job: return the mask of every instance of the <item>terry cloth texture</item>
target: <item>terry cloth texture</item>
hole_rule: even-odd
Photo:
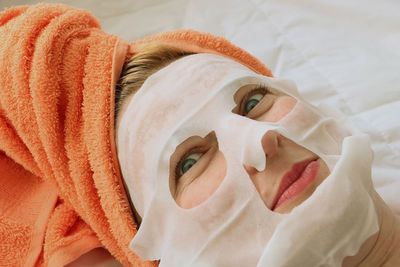
[[[188,30],[180,30],[157,35],[129,44],[119,37],[103,32],[97,19],[88,12],[65,5],[41,3],[33,6],[18,6],[7,9],[0,13],[0,215],[0,266],[64,266],[96,247],[104,247],[125,266],[156,266],[158,262],[143,262],[128,247],[137,230],[122,181],[114,141],[114,121],[115,87],[124,62],[148,44],[162,43],[183,48],[191,52],[220,54],[234,59],[261,74],[271,76],[270,72],[263,64],[246,52],[223,38]]]

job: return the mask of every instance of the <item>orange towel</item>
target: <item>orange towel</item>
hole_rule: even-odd
[[[125,266],[156,266],[157,262],[142,262],[129,248],[129,243],[136,232],[136,224],[133,218],[122,182],[114,142],[114,101],[115,85],[125,60],[149,43],[164,43],[180,47],[193,52],[217,53],[234,59],[262,74],[271,76],[270,71],[259,61],[243,50],[233,45],[223,38],[188,30],[175,31],[154,36],[129,44],[119,37],[102,32],[98,20],[87,11],[60,4],[40,4],[32,6],[19,6],[7,9],[0,13],[0,229],[0,266],[64,266],[96,247],[104,247]]]

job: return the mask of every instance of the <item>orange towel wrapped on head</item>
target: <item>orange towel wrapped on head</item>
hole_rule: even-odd
[[[64,266],[95,247],[104,247],[125,266],[156,266],[157,262],[143,262],[127,247],[136,232],[136,226],[122,182],[114,141],[114,104],[115,85],[125,61],[147,44],[162,43],[180,47],[192,52],[204,52],[220,54],[236,60],[262,74],[271,76],[269,70],[259,61],[243,50],[233,45],[223,38],[186,30],[175,31],[154,36],[129,44],[119,37],[103,32],[97,20],[89,12],[60,4],[40,4],[32,6],[20,6],[7,9],[0,13],[0,229],[0,266]]]
[[[124,264],[139,260],[127,246],[135,231],[135,226],[121,181],[113,142],[113,89],[128,50],[128,44],[120,38],[103,32],[100,28],[99,23],[89,12],[64,5],[41,4],[30,7],[20,6],[1,12],[0,19],[0,110],[0,168],[1,177],[0,196],[1,223],[0,228],[0,255],[1,265],[16,266],[32,266],[42,259],[46,266],[62,266],[95,247],[104,246]]]

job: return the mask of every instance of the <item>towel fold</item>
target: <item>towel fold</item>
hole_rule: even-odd
[[[119,37],[103,32],[97,19],[87,11],[60,4],[41,3],[33,6],[18,6],[7,9],[0,13],[0,237],[0,266],[64,266],[96,247],[104,247],[125,266],[156,266],[158,262],[144,262],[129,249],[129,244],[137,230],[122,181],[114,141],[114,110],[115,84],[118,79],[124,62],[144,46],[151,43],[164,43],[183,48],[189,51],[215,53],[227,56],[244,64],[262,74],[271,76],[270,71],[259,61],[243,50],[233,45],[223,38],[188,30],[175,31],[154,36],[129,44]]]
[[[146,266],[155,264],[142,262],[128,247],[131,238],[136,232],[136,227],[121,180],[115,152],[113,127],[114,89],[127,53],[129,45],[119,37],[104,33],[100,28],[99,22],[89,12],[60,4],[39,4],[32,6],[20,6],[7,9],[0,14],[0,135],[0,210],[2,215],[0,221],[0,265],[13,266],[63,266],[96,247],[104,246],[124,265]]]

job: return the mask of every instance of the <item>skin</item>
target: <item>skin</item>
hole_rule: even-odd
[[[354,266],[365,267],[374,266],[393,267],[400,266],[400,218],[394,214],[392,210],[387,205],[375,190],[373,190],[371,195],[372,195],[377,212],[379,221],[380,229],[377,233],[368,238],[361,247],[356,255],[346,257],[343,261],[342,267],[349,267]]]
[[[213,131],[204,137],[198,136],[192,136],[188,138],[177,147],[170,159],[170,187],[171,193],[177,204],[183,208],[188,209],[195,207],[211,196],[222,182],[226,172],[226,164],[224,156],[218,148],[218,141]],[[269,131],[263,136],[261,144],[265,153],[268,166],[265,170],[258,171],[251,166],[243,166],[267,208],[272,209],[275,196],[282,176],[291,169],[292,164],[311,158],[316,160],[319,164],[317,175],[312,183],[298,195],[285,202],[273,211],[280,213],[288,213],[307,199],[330,173],[325,162],[312,152],[274,131]],[[400,266],[400,220],[373,189],[372,193],[380,225],[380,231],[366,240],[356,255],[346,257],[341,265],[345,267],[354,266]],[[267,94],[263,98],[246,116],[253,120],[272,122],[278,121],[288,114],[296,104],[296,100],[292,97],[277,91],[273,90]],[[175,167],[182,157],[186,158],[196,153],[201,156],[192,167],[183,174],[177,173]],[[233,96],[237,106],[231,111],[240,114],[242,100],[249,91],[249,87],[240,90]],[[123,116],[124,109],[122,109],[117,125]],[[128,102],[133,98],[129,98]]]

